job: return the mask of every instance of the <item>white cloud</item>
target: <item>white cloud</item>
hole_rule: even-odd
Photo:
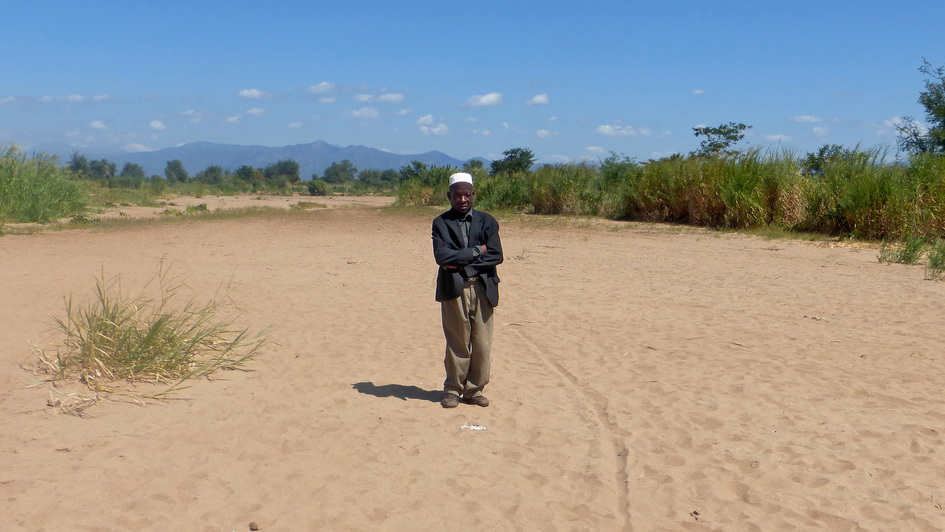
[[[401,93],[385,93],[378,96],[378,101],[389,103],[403,103],[405,100],[405,95]]]
[[[70,95],[60,98],[64,101],[69,102],[76,103],[84,101],[84,97],[83,96],[78,94],[73,94],[75,95]]]
[[[16,101],[16,98],[12,97],[6,97],[4,98],[0,98],[0,105],[3,105],[8,103],[12,103]]]
[[[324,81],[309,87],[309,91],[315,93],[325,93],[334,92],[336,88],[336,84]]]
[[[374,96],[369,94],[359,94],[354,96],[355,101],[364,103],[372,101],[374,98]]]
[[[101,120],[97,120],[90,123],[90,127],[94,129],[103,130],[107,130],[108,126]]]
[[[380,115],[377,109],[372,107],[364,107],[360,109],[352,112],[349,115],[355,118],[372,119],[376,118]]]
[[[485,95],[474,95],[467,101],[467,105],[475,107],[484,106],[496,106],[501,104],[503,100],[503,97],[501,93],[493,92]]]
[[[222,121],[229,123],[235,123],[239,122],[242,118],[241,116],[231,116],[226,118]]]
[[[426,135],[440,136],[444,136],[449,133],[449,129],[444,123],[440,123],[434,127],[430,127],[426,125],[421,125],[420,128],[421,132]]]
[[[104,94],[99,95],[93,96],[93,101],[106,101],[111,100],[111,96]]]
[[[548,138],[552,136],[554,134],[550,131],[545,129],[541,129],[537,130],[536,135],[539,138]]]
[[[705,91],[702,89],[695,89],[691,91],[691,94],[696,95],[701,95],[705,94]]]
[[[151,148],[140,143],[132,143],[125,146],[125,150],[131,152],[149,152],[153,151]]]
[[[529,106],[536,105],[549,105],[550,101],[546,93],[542,93],[531,98],[527,103],[525,104]]]
[[[337,102],[337,98],[333,97],[324,97],[319,99],[319,103],[326,104],[333,104]]]
[[[790,121],[802,123],[814,123],[821,122],[823,119],[819,117],[808,115],[797,115],[789,117]]]
[[[153,130],[159,131],[161,130],[165,130],[166,126],[162,121],[158,120],[153,120],[149,123],[149,127]]]
[[[39,98],[38,101],[42,103],[48,103],[53,101],[53,97],[46,95]]]
[[[444,136],[449,133],[449,129],[445,124],[441,123],[432,128],[434,122],[433,115],[425,115],[421,117],[415,122],[419,127],[420,131],[425,135]]]
[[[412,113],[413,109],[409,107],[397,111],[397,113],[396,114],[400,116],[404,116]]]
[[[265,114],[265,110],[257,107],[256,107],[249,109],[246,113],[246,114],[255,116],[259,116]]]
[[[768,135],[764,138],[770,142],[778,142],[776,143],[785,142],[789,142],[793,139],[789,136],[780,134],[774,135]]]
[[[240,97],[257,99],[268,98],[270,95],[264,92],[254,88],[252,89],[245,89],[241,90],[238,94]]]
[[[190,110],[186,110],[181,113],[182,115],[187,116],[191,118],[191,123],[197,124],[202,122],[204,117],[205,113],[204,111]]]
[[[291,129],[299,129],[303,127],[303,123],[301,122],[294,122],[287,125]]]
[[[598,146],[588,146],[587,148],[586,146],[586,151],[596,154],[601,154],[605,153],[606,150],[602,147]]]
[[[643,136],[651,136],[651,132],[649,128],[636,129],[630,126],[622,126],[618,124],[614,124],[610,125],[600,125],[596,130],[597,133],[609,136],[627,136],[634,137],[642,135]]]
[[[825,137],[829,133],[829,129],[825,127],[814,127],[812,130],[814,134],[815,135],[822,138]]]
[[[554,116],[550,117],[549,117],[547,121],[550,122],[554,122],[558,120],[558,117]]]

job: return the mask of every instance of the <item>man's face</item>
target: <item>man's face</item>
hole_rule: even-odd
[[[447,195],[453,210],[464,215],[469,212],[472,206],[474,196],[473,187],[468,183],[457,183],[450,187]]]

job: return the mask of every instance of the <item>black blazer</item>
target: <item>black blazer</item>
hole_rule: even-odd
[[[495,218],[487,213],[470,209],[472,217],[469,232],[469,245],[464,248],[462,238],[461,215],[451,209],[437,217],[433,222],[432,229],[433,250],[436,263],[440,266],[437,276],[436,287],[436,301],[443,301],[460,297],[467,278],[478,277],[484,282],[488,299],[493,306],[497,306],[499,301],[498,288],[499,279],[496,273],[496,266],[504,261],[499,234],[499,226]],[[488,250],[476,257],[473,248],[484,244]],[[442,266],[458,266],[458,269],[448,270]]]

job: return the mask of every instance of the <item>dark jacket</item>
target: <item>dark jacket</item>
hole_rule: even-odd
[[[478,277],[483,281],[488,299],[493,306],[497,306],[499,301],[498,288],[499,279],[496,273],[496,266],[504,261],[499,234],[499,224],[492,215],[473,209],[469,210],[472,216],[470,225],[468,246],[463,245],[461,221],[461,215],[451,209],[437,217],[433,222],[432,230],[433,250],[436,263],[440,266],[437,277],[436,288],[436,301],[443,301],[460,297],[467,278]],[[488,251],[476,256],[473,248],[485,244]],[[458,266],[460,269],[448,270],[442,266]]]

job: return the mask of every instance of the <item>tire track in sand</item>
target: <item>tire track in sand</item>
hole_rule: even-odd
[[[521,329],[519,324],[509,324],[511,329],[531,347],[536,357],[563,380],[589,413],[597,428],[599,440],[607,442],[614,457],[614,479],[616,486],[615,514],[624,520],[621,529],[627,531],[632,530],[629,507],[629,471],[631,467],[630,450],[616,428],[615,424],[610,422],[606,409],[607,401],[604,395],[584,387],[576,376],[559,363],[542,354],[547,351]]]

